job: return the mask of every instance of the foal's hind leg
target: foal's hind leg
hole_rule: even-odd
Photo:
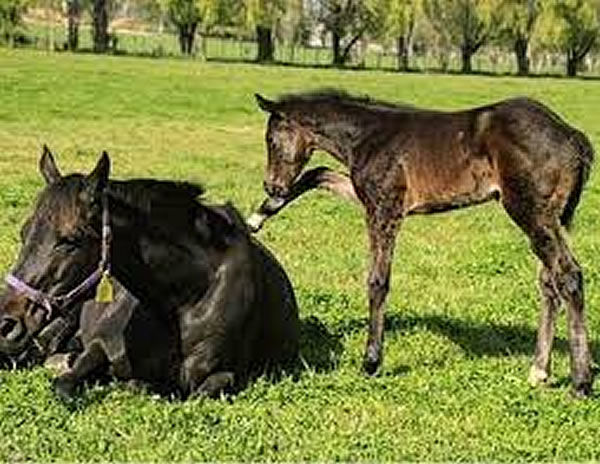
[[[509,191],[503,190],[503,203],[508,213],[530,238],[532,248],[549,274],[561,299],[565,302],[567,309],[571,363],[571,369],[575,392],[576,396],[587,396],[591,391],[592,378],[590,364],[590,357],[585,324],[583,282],[581,269],[564,239],[557,215],[553,215],[543,208],[536,207],[525,200],[529,198],[526,194],[521,196],[515,195]],[[547,332],[541,327],[542,340],[538,339],[538,346],[546,342]],[[547,318],[542,315],[540,322],[548,322]],[[550,347],[544,347],[542,351],[542,362],[545,351]]]
[[[538,273],[538,283],[542,300],[538,327],[536,347],[534,360],[530,370],[529,381],[533,387],[546,382],[550,375],[550,356],[554,335],[556,316],[560,308],[560,297],[555,286],[550,269],[541,264]]]

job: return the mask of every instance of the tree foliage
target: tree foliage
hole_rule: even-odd
[[[191,55],[193,52],[194,43],[197,29],[200,24],[209,22],[215,6],[215,0],[168,0],[167,6],[168,16],[170,20],[177,30],[181,52],[185,55]]]
[[[348,60],[353,46],[368,32],[378,31],[378,19],[382,18],[377,15],[375,7],[372,3],[365,0],[317,0],[317,7],[313,10],[318,20],[331,35],[331,39],[333,55],[333,65],[342,67]]]
[[[16,40],[23,36],[23,16],[29,5],[27,0],[0,0],[0,42],[4,42],[11,46],[13,46]]]
[[[584,59],[589,52],[597,43],[600,30],[600,0],[549,0],[543,16],[541,27],[541,40],[543,44],[564,53],[566,58],[566,71],[568,76],[575,76]]]
[[[279,18],[283,16],[286,10],[287,2],[283,0],[243,0],[244,7],[246,18],[246,24],[251,28],[255,28],[258,47],[257,62],[270,62],[274,60],[274,53],[275,53],[273,32],[278,23]]]
[[[424,0],[423,5],[425,14],[435,31],[440,35],[444,37],[447,42],[460,49],[462,60],[462,72],[468,73],[472,71],[471,57],[485,44],[493,37],[497,30],[500,18],[497,11],[497,2],[493,0]]]
[[[415,29],[421,10],[419,1],[415,0],[372,0],[373,4],[372,8],[378,18],[379,31],[375,32],[377,36],[385,40],[392,40],[396,42],[396,46],[398,61],[398,69],[405,71],[409,69],[409,60],[412,48]]]
[[[528,54],[530,43],[534,33],[536,24],[541,11],[541,0],[503,0],[499,6],[499,13],[501,20],[499,35],[502,41],[507,43],[511,47],[515,54],[517,62],[518,73],[526,76],[529,72],[530,62]]]

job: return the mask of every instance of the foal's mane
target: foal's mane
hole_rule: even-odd
[[[372,98],[366,95],[359,96],[351,94],[344,90],[332,88],[323,88],[304,92],[285,94],[279,97],[277,103],[289,109],[307,104],[327,104],[351,106],[367,109],[402,110],[416,110],[417,108],[408,104],[390,102]]]

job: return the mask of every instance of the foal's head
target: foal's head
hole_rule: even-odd
[[[291,187],[308,161],[314,149],[312,133],[297,121],[284,112],[282,104],[268,100],[257,94],[255,95],[260,108],[270,114],[266,134],[266,141],[268,153],[268,160],[263,188],[270,197],[283,198],[288,195]]]
[[[97,268],[100,258],[101,240],[102,194],[108,182],[110,163],[108,156],[104,153],[92,173],[86,176],[77,174],[62,177],[49,150],[45,146],[39,163],[41,173],[47,184],[38,196],[33,214],[27,219],[21,230],[21,247],[17,261],[12,270],[13,279],[18,282],[8,286],[6,292],[0,299],[0,353],[21,359],[25,358],[35,336],[61,312],[71,309],[67,307],[52,308],[33,298],[22,289],[25,285],[51,298],[66,294],[78,286]]]

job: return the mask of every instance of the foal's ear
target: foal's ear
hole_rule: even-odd
[[[277,112],[279,108],[279,105],[275,102],[267,99],[263,97],[259,94],[255,92],[255,97],[259,108],[266,112],[273,113]]]
[[[106,151],[103,151],[101,156],[94,170],[87,176],[88,189],[93,199],[107,187],[110,172],[110,159]]]
[[[60,180],[62,177],[59,171],[53,156],[46,144],[44,143],[41,157],[39,161],[39,168],[42,175],[48,185],[52,184]]]

